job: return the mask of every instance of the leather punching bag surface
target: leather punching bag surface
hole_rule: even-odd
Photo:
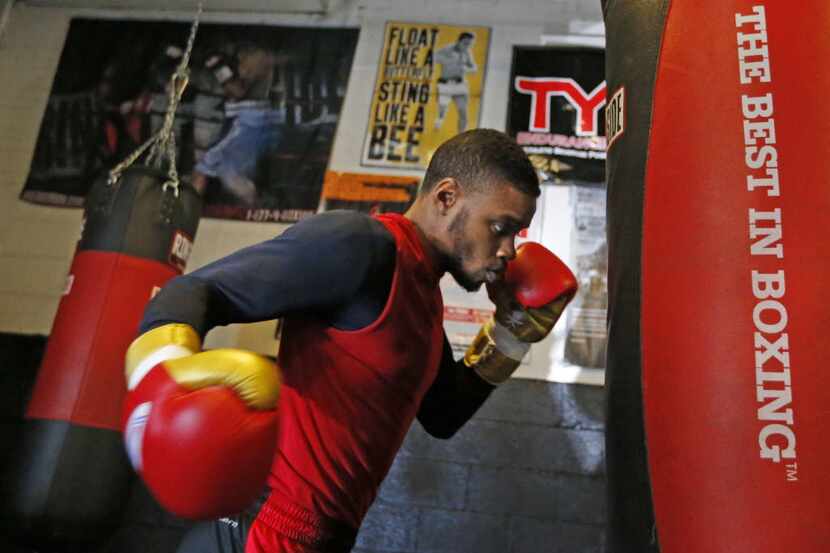
[[[775,1],[771,0],[611,1],[606,3],[609,274],[609,312],[607,461],[609,485],[609,551],[613,553],[813,553],[830,548],[830,475],[826,461],[830,445],[824,430],[830,423],[830,341],[823,336],[830,322],[830,240],[826,228],[830,206],[830,109],[824,95],[830,87],[830,4],[827,0]]]
[[[164,174],[153,169],[137,166],[126,170],[116,185],[108,185],[104,176],[95,183],[86,199],[84,229],[71,266],[66,289],[60,303],[24,421],[23,440],[4,476],[0,504],[4,524],[23,541],[35,544],[63,545],[103,538],[117,522],[128,493],[131,471],[124,452],[119,424],[125,389],[123,373],[124,353],[136,333],[145,304],[159,287],[183,270],[198,224],[201,202],[192,187],[180,185],[178,198],[171,187],[163,192]]]

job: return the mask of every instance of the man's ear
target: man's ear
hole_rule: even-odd
[[[457,204],[463,193],[463,191],[457,180],[451,177],[447,177],[438,182],[433,188],[432,192],[433,200],[437,208],[439,213],[443,215],[449,212],[453,206]]]

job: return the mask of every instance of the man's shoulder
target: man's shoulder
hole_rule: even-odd
[[[334,210],[317,214],[304,220],[295,225],[297,231],[310,238],[312,237],[337,244],[341,247],[354,248],[362,248],[368,245],[380,247],[395,243],[394,236],[382,223],[370,215],[356,211],[344,210]]]

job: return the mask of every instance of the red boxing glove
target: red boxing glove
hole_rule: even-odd
[[[178,516],[193,519],[211,519],[239,512],[253,503],[263,491],[276,446],[278,423],[275,409],[280,385],[279,371],[269,359],[241,350],[219,349],[199,353],[200,341],[195,331],[186,325],[170,324],[151,330],[135,340],[127,352],[128,395],[125,402],[123,423],[125,444],[132,464],[162,506]]]
[[[518,247],[515,259],[508,263],[504,279],[488,285],[488,295],[496,307],[493,318],[484,325],[465,355],[465,363],[472,368],[484,379],[492,384],[498,384],[506,380],[516,369],[532,343],[540,341],[550,333],[566,306],[575,295],[578,287],[576,278],[568,267],[555,255],[540,244],[527,241]]]
[[[540,308],[562,297],[572,298],[576,293],[578,287],[576,277],[563,261],[541,244],[534,242],[526,242],[518,246],[515,259],[508,263],[504,278],[504,286],[510,290],[517,301],[526,308]]]

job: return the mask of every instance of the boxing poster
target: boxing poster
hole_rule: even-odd
[[[358,30],[202,23],[199,27],[189,62],[189,83],[175,113],[174,124],[178,176],[196,187],[204,197],[203,216],[266,222],[294,222],[316,212],[358,35]],[[161,128],[168,106],[168,88],[171,76],[183,59],[191,23],[72,19],[38,137],[31,168],[20,198],[49,205],[81,206],[92,180],[124,159]]]
[[[420,181],[417,177],[339,172],[330,170],[326,172],[323,189],[321,204],[322,210],[349,209],[371,214],[390,213],[404,213],[415,199]]]
[[[368,166],[425,169],[435,149],[443,142],[461,132],[478,126],[490,33],[489,28],[415,23],[389,22],[386,27],[369,116],[361,163]]]
[[[525,150],[539,173],[541,181],[548,184],[566,183],[573,180],[597,183],[604,182],[605,154],[606,149],[605,120],[606,88],[604,78],[604,53],[602,49],[581,47],[542,47],[514,46],[511,71],[507,131]]]

